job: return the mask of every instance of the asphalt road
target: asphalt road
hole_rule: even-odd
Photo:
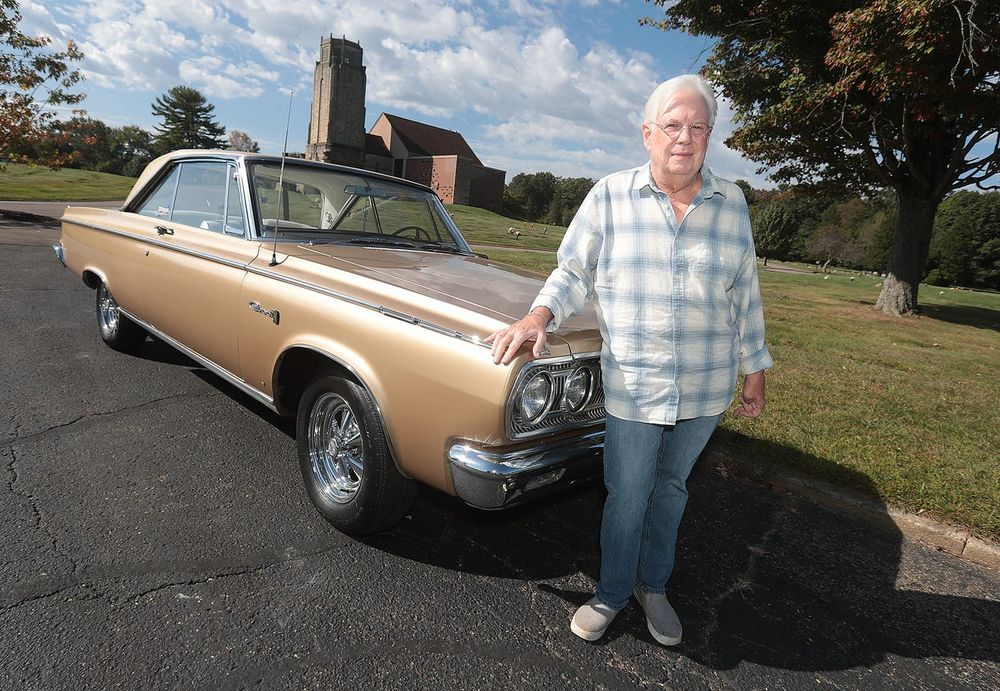
[[[902,539],[890,522],[874,526],[753,481],[735,467],[701,464],[695,472],[670,595],[685,624],[685,641],[671,650],[654,644],[634,603],[621,614],[601,643],[587,644],[569,632],[569,616],[591,594],[597,573],[601,489],[595,485],[517,510],[492,514],[473,511],[431,490],[422,490],[411,513],[396,529],[359,542],[331,529],[309,505],[298,475],[291,426],[166,346],[150,340],[137,358],[105,348],[96,333],[93,293],[57,263],[39,228],[0,219],[0,359],[0,462],[6,470],[6,491],[0,490],[0,688],[11,689],[590,688],[774,689],[859,688],[1000,688],[1000,574]]]

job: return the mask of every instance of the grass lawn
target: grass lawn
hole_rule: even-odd
[[[952,290],[923,285],[920,290],[921,317],[895,318],[876,313],[873,309],[881,279],[842,272],[829,275],[761,270],[769,346],[776,364],[768,376],[768,410],[756,421],[728,418],[716,440],[728,453],[780,463],[840,485],[860,490],[896,507],[957,521],[994,540],[1000,539],[1000,301],[1000,294]],[[490,248],[489,258],[547,274],[555,264],[555,255]]]
[[[518,221],[483,209],[455,204],[445,206],[469,244],[493,244],[508,245],[515,248],[557,250],[565,231],[565,227]],[[520,238],[507,232],[510,227],[521,233]]]
[[[111,174],[64,168],[57,171],[41,166],[7,163],[0,170],[0,199],[5,200],[30,201],[61,201],[114,200],[124,199],[133,186],[135,179]]]

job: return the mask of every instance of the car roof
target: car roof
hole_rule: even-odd
[[[278,155],[215,149],[183,149],[170,152],[151,161],[142,172],[126,199],[123,208],[131,202],[163,168],[177,161],[188,159],[223,158],[229,160],[242,159],[255,162],[270,162],[279,163],[283,158]],[[308,160],[296,157],[284,157],[285,164],[290,165],[314,167],[389,181],[407,186],[437,195],[435,191],[431,188],[413,181],[369,170],[337,164]]]

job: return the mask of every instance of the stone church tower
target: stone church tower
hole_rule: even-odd
[[[362,62],[363,51],[359,44],[342,38],[336,40],[332,35],[321,40],[320,60],[316,64],[306,154],[306,159],[363,167],[365,163],[365,103],[366,81],[365,68]]]

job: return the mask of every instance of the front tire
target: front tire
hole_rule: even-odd
[[[321,515],[339,530],[349,535],[364,535],[388,528],[402,518],[412,505],[416,490],[415,484],[396,471],[377,409],[366,390],[354,382],[330,374],[315,380],[303,393],[298,406],[296,434],[300,467],[308,494]]]
[[[136,353],[145,341],[147,335],[144,329],[124,315],[105,283],[101,282],[98,286],[96,292],[96,309],[99,332],[103,341],[114,350],[125,353]]]

